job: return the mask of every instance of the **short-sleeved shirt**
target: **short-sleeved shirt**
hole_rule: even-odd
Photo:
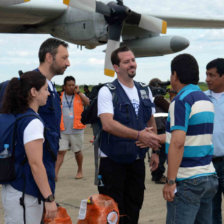
[[[215,170],[211,160],[212,160],[213,152],[212,138],[214,117],[214,108],[212,103],[209,99],[200,89],[197,85],[190,84],[181,89],[177,95],[173,100],[170,105],[169,112],[167,120],[166,133],[166,153],[168,154],[172,131],[177,130],[181,130],[186,132],[186,137],[184,145],[184,152],[182,161],[178,170],[177,181],[179,181],[190,178],[195,178],[199,176],[215,174]]]
[[[210,90],[209,90],[204,93],[210,98],[214,105],[215,114],[213,135],[212,139],[214,147],[214,156],[216,157],[220,157],[224,156],[224,91],[223,93],[215,94]]]
[[[100,114],[107,113],[114,114],[113,103],[112,99],[112,95],[108,87],[104,86],[100,89],[98,96],[98,117]],[[136,114],[138,114],[139,104],[139,98],[137,90],[138,89],[134,86],[131,88],[128,87],[124,85],[120,82],[118,81],[124,90],[130,100],[132,104],[135,109]],[[150,88],[149,91],[149,98],[153,103],[153,98]],[[155,107],[153,107],[152,110],[152,114],[156,113],[155,112]]]

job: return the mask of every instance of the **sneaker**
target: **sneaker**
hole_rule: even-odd
[[[155,183],[158,184],[165,184],[166,182],[166,178],[167,180],[166,176],[163,175],[160,179],[161,180],[156,180]]]

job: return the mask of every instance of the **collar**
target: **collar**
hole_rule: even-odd
[[[191,90],[197,91],[200,90],[199,86],[194,84],[189,84],[185,86],[178,92],[177,96],[178,95],[179,95],[183,93],[184,91]]]

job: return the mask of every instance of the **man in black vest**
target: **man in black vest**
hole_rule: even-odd
[[[118,78],[111,84],[116,90],[114,95],[117,99],[113,99],[112,94],[107,86],[102,87],[99,92],[98,99],[98,112],[102,125],[102,132],[100,144],[100,164],[99,173],[101,178],[98,187],[99,193],[105,194],[111,196],[118,204],[120,215],[120,223],[137,224],[140,210],[142,206],[144,196],[145,166],[144,162],[145,154],[148,149],[145,145],[149,146],[155,149],[159,147],[159,137],[153,132],[156,132],[156,125],[153,116],[154,110],[154,105],[152,102],[152,94],[147,86],[134,81],[137,66],[133,52],[128,47],[120,47],[113,52],[111,56],[111,60]],[[151,161],[152,169],[156,169],[158,165],[158,154],[153,154]],[[141,147],[136,145],[137,140]]]

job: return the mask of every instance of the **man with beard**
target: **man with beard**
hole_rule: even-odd
[[[69,55],[67,50],[68,44],[63,41],[53,38],[49,38],[42,43],[39,50],[39,57],[40,65],[36,70],[41,72],[47,79],[48,85],[48,90],[50,93],[46,105],[39,108],[38,112],[44,122],[45,128],[44,138],[45,137],[43,153],[47,155],[43,157],[46,165],[46,169],[51,170],[52,176],[48,177],[50,182],[52,182],[53,189],[51,189],[54,195],[55,181],[55,163],[59,147],[60,129],[61,110],[60,103],[60,99],[58,94],[54,86],[51,81],[52,78],[57,75],[62,75],[66,69],[70,64],[68,59]],[[53,199],[52,195],[50,195],[46,198]]]
[[[128,47],[121,47],[112,52],[111,59],[114,69],[117,74],[117,79],[109,85],[101,88],[98,95],[98,112],[102,125],[102,133],[100,141],[100,151],[101,155],[99,171],[100,179],[98,187],[99,193],[108,195],[114,199],[118,204],[120,215],[120,219],[119,223],[137,224],[140,210],[142,206],[144,195],[145,168],[144,159],[148,148],[141,148],[136,145],[136,141],[138,141],[155,149],[159,147],[159,137],[148,128],[146,131],[146,127],[152,127],[156,132],[156,125],[153,116],[154,110],[154,106],[152,102],[152,93],[146,85],[134,81],[137,66],[133,52]],[[151,161],[151,165],[153,170],[157,168],[158,164],[158,154],[153,154]],[[114,89],[113,94],[110,92],[111,87]]]

